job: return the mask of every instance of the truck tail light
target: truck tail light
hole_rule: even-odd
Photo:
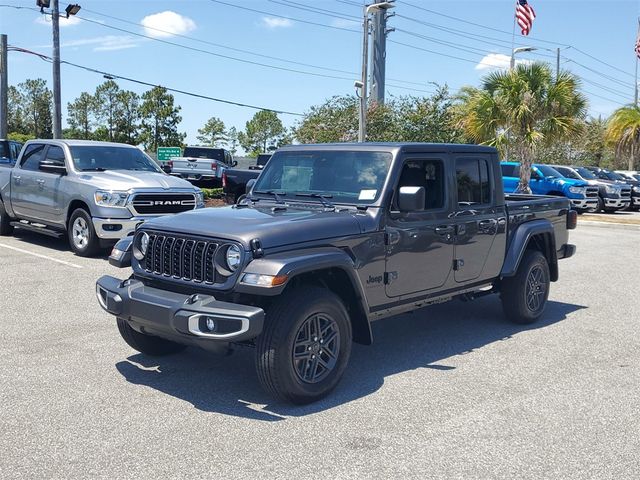
[[[212,162],[211,165],[211,170],[217,173],[217,170],[218,166],[216,162]]]
[[[166,165],[169,167],[167,168],[173,169],[173,162],[172,160],[168,160],[166,163]]]
[[[576,229],[577,225],[577,221],[578,215],[576,210],[571,209],[568,211],[567,218],[567,229],[570,230]]]
[[[226,188],[227,186],[227,177],[226,172],[223,172],[222,177],[222,188]]]

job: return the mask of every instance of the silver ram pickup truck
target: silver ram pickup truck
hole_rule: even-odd
[[[167,162],[168,171],[171,175],[192,181],[208,182],[215,186],[221,186],[223,173],[226,169],[237,165],[230,152],[222,148],[202,147],[192,147],[188,146],[184,150],[182,157],[175,157]]]
[[[151,218],[196,209],[204,206],[202,191],[188,182],[165,174],[153,160],[136,147],[117,143],[71,140],[32,140],[27,142],[13,168],[0,167],[0,235],[9,235],[17,227],[56,237],[68,236],[71,249],[80,256],[95,255],[100,248],[108,248],[121,238],[132,234],[138,225]]]

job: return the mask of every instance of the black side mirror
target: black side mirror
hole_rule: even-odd
[[[172,172],[172,168],[168,164],[164,163],[166,164],[161,165],[161,169],[162,169],[164,173],[170,174]]]
[[[425,207],[426,192],[424,187],[406,186],[400,188],[398,198],[398,207],[401,212],[410,212],[423,211]]]
[[[43,171],[43,172],[61,175],[66,175],[67,171],[65,165],[62,163],[49,160],[44,160],[39,162],[39,170]]]
[[[231,164],[232,167],[236,167],[238,164],[239,163],[235,160],[233,160]]]
[[[256,179],[251,179],[247,182],[246,186],[245,191],[246,194],[249,194],[251,191],[256,182]]]

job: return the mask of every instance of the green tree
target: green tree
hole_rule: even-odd
[[[615,146],[617,154],[621,156],[626,154],[628,157],[628,169],[633,170],[636,163],[636,159],[640,148],[640,108],[637,106],[626,106],[616,110],[609,119],[605,136],[608,143]]]
[[[232,155],[235,155],[238,150],[239,144],[239,135],[237,131],[236,127],[230,127],[227,133],[227,137],[226,144],[228,148]]]
[[[245,130],[239,136],[240,143],[244,150],[251,156],[256,156],[261,153],[278,148],[286,133],[285,128],[275,112],[266,110],[261,110],[255,114],[251,120],[246,123]]]
[[[350,142],[356,141],[358,136],[358,98],[352,95],[347,96],[333,96],[320,105],[311,107],[302,120],[295,128],[295,138],[302,143],[317,143]]]
[[[33,135],[34,138],[52,138],[52,92],[47,87],[46,81],[42,79],[28,79],[18,85],[18,89],[23,103],[25,128],[22,133]]]
[[[69,134],[73,137],[85,139],[92,139],[92,130],[95,122],[94,113],[96,109],[96,101],[94,96],[86,92],[82,92],[74,101],[67,104],[67,122],[70,128]]]
[[[227,141],[227,134],[224,122],[220,119],[216,117],[210,117],[203,127],[197,130],[199,134],[197,137],[198,142],[204,145],[214,147],[219,147]]]
[[[159,146],[181,146],[187,134],[178,132],[178,126],[182,119],[179,113],[182,107],[174,105],[174,99],[173,95],[169,94],[165,88],[158,86],[142,94],[142,103],[140,108],[141,120],[141,133],[140,138],[144,144],[147,151],[156,152]]]
[[[8,94],[8,132],[25,135],[28,134],[28,129],[26,123],[25,98],[15,86],[9,86],[7,94]]]
[[[100,140],[114,141],[116,126],[116,120],[120,114],[119,107],[118,96],[121,90],[117,83],[112,80],[108,80],[96,88],[95,95],[95,112],[96,116],[102,125],[106,127],[107,137]]]
[[[508,149],[521,164],[518,192],[530,192],[529,184],[531,171],[530,167],[540,146],[575,136],[580,133],[586,111],[587,99],[578,91],[579,79],[569,72],[561,72],[556,80],[549,66],[543,63],[536,63],[528,65],[520,65],[510,71],[495,71],[484,78],[480,89],[464,88],[460,96],[461,102],[457,110],[457,124],[471,140],[480,143],[496,146],[504,151]]]
[[[117,93],[116,100],[118,105],[116,110],[117,114],[115,122],[115,133],[114,137],[117,142],[134,145],[138,144],[140,128],[140,97],[136,92],[125,90],[121,90]]]

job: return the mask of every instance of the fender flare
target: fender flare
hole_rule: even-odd
[[[557,255],[555,240],[555,234],[553,226],[549,220],[543,219],[539,219],[524,223],[517,227],[513,235],[505,256],[505,260],[503,266],[500,277],[511,277],[515,275],[517,271],[525,251],[531,239],[537,236],[542,236],[545,241],[545,249],[544,253],[549,263],[551,278],[552,282],[558,280]]]

